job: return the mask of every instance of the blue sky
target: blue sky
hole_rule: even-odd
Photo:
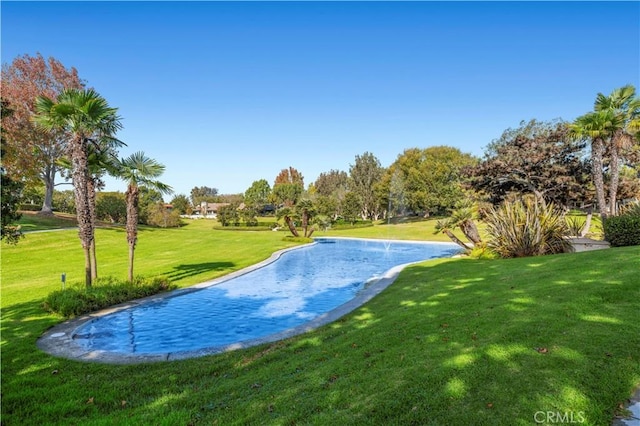
[[[308,186],[320,173],[334,169],[348,171],[356,156],[371,151],[386,168],[407,148],[449,145],[481,157],[485,146],[508,128],[517,127],[521,120],[573,119],[591,109],[596,95],[630,83],[640,89],[640,3],[634,2],[22,2],[1,1],[1,52],[3,65],[21,54],[53,56],[69,67],[76,67],[81,77],[118,109],[125,127],[117,136],[127,144],[120,156],[142,151],[167,166],[162,180],[186,196],[194,186],[217,187],[221,193],[243,193],[255,180],[266,179],[271,185],[282,168],[294,167],[302,173]],[[106,190],[124,190],[124,184],[108,178]]]

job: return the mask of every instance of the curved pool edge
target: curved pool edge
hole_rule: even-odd
[[[80,316],[56,325],[49,329],[37,340],[36,345],[39,349],[53,356],[79,361],[112,364],[133,364],[153,362],[181,360],[217,354],[279,341],[311,331],[335,321],[358,308],[380,293],[395,281],[403,269],[410,265],[421,263],[430,259],[398,265],[388,270],[381,276],[370,280],[368,285],[352,299],[337,307],[301,325],[266,336],[231,344],[189,351],[182,351],[153,354],[136,354],[91,350],[87,350],[76,343],[73,337],[77,329],[90,321],[115,312],[144,304],[156,302],[169,298],[200,290],[229,280],[265,266],[279,259],[281,255],[289,251],[307,247],[309,243],[276,251],[266,260],[218,278],[188,287],[131,301],[98,311]],[[347,237],[325,237],[330,238],[363,239]],[[406,240],[386,240],[406,243]],[[418,243],[438,243],[436,242],[414,241]]]

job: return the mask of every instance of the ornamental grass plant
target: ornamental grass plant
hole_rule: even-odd
[[[546,203],[534,198],[527,198],[523,200],[507,201],[497,207],[488,207],[485,220],[487,227],[486,231],[489,235],[488,247],[502,257],[507,258],[523,257],[562,253],[570,250],[570,244],[566,237],[571,233],[563,212],[552,203]]]

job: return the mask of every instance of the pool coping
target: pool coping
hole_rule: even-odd
[[[306,323],[266,336],[226,345],[215,346],[203,349],[152,354],[135,354],[86,349],[76,343],[74,336],[77,329],[88,322],[121,310],[156,302],[201,290],[243,275],[272,263],[279,259],[284,253],[317,244],[312,243],[284,249],[274,252],[268,259],[218,278],[188,287],[127,302],[95,312],[77,317],[56,325],[49,329],[37,340],[36,344],[39,349],[51,355],[78,361],[112,364],[129,364],[181,360],[226,352],[278,341],[311,331],[332,322],[353,311],[373,298],[395,281],[402,270],[410,265],[421,263],[429,259],[398,265],[386,271],[382,276],[370,279],[365,283],[365,287],[354,298]],[[452,243],[399,240],[386,239],[385,241],[393,242],[452,245]],[[349,239],[382,241],[378,239],[339,237],[319,237],[317,239]]]

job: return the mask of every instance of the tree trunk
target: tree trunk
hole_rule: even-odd
[[[55,178],[56,168],[51,166],[47,166],[41,177],[45,185],[45,194],[43,204],[39,215],[49,216],[53,216],[52,202],[53,204],[53,195],[55,183]]]
[[[93,223],[91,219],[91,208],[89,196],[89,187],[88,182],[89,178],[87,157],[86,152],[86,141],[84,137],[80,136],[76,136],[72,142],[71,156],[72,158],[72,176],[74,187],[79,235],[82,246],[85,252],[86,282],[86,286],[90,287],[92,283],[92,279],[90,255],[90,249],[94,236]]]
[[[461,230],[467,238],[475,244],[481,243],[482,241],[478,230],[473,220],[464,220],[460,225]]]
[[[617,215],[617,192],[619,184],[619,162],[618,141],[619,137],[617,133],[611,141],[610,152],[610,169],[611,179],[609,189],[609,214],[613,216]]]
[[[592,218],[593,213],[592,211],[592,207],[589,207],[587,214],[586,220],[580,233],[580,237],[585,237],[588,233],[590,229]]]
[[[604,142],[601,138],[595,138],[592,143],[592,151],[591,155],[592,159],[592,176],[596,191],[596,199],[601,217],[604,219],[607,217],[607,206],[604,189],[603,170]]]
[[[452,241],[459,245],[466,250],[471,250],[472,248],[468,246],[462,241],[455,236],[450,230],[446,229],[445,228],[442,232],[446,234]]]
[[[98,277],[95,238],[96,216],[96,200],[95,179],[90,176],[88,180],[88,195],[90,202],[90,213],[92,226],[94,230],[94,237],[91,244],[91,269],[92,279],[94,280]]]
[[[128,277],[130,282],[133,282],[133,271],[134,253],[137,240],[138,209],[139,197],[139,190],[137,186],[130,184],[126,192],[127,212],[127,222],[126,227],[127,235],[127,239],[129,246],[129,268]]]
[[[128,275],[128,279],[130,283],[133,283],[134,264],[134,260],[135,246],[129,244],[129,256]]]
[[[285,222],[287,225],[290,231],[295,237],[299,237],[299,235],[295,227],[292,222],[290,217],[287,215],[285,215],[284,218]]]

